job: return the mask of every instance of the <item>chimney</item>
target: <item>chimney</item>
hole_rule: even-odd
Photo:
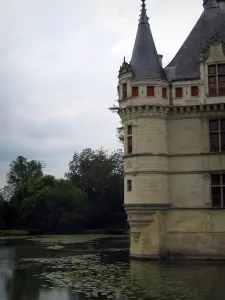
[[[161,66],[162,66],[162,62],[163,56],[164,55],[158,54],[159,61]]]

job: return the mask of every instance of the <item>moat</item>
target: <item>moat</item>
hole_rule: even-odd
[[[97,239],[82,237],[64,237],[60,236],[57,243],[57,237],[27,239],[21,238],[14,240],[0,240],[0,282],[1,300],[72,300],[99,299],[146,299],[159,300],[163,299],[174,300],[210,300],[225,299],[224,285],[225,279],[225,263],[199,263],[195,262],[181,263],[165,263],[129,261],[129,239],[125,236],[97,238]]]

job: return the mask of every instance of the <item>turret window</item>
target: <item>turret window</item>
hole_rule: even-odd
[[[225,64],[219,64],[217,65],[209,65],[208,68],[208,81],[209,91],[209,95],[212,95],[225,94]]]
[[[132,148],[133,143],[132,136],[132,125],[128,125],[127,128],[127,152],[128,154],[132,154],[133,149]]]
[[[138,92],[138,87],[132,87],[132,97],[138,97],[139,91]]]
[[[210,120],[209,123],[210,145],[210,151],[213,152],[225,152],[225,119],[214,119],[216,120]]]
[[[122,90],[123,95],[122,95],[124,100],[125,99],[127,98],[127,83],[126,83],[124,84],[123,85],[123,92]]]
[[[176,98],[183,98],[183,88],[179,87],[178,86],[175,90],[175,94]]]
[[[191,89],[191,96],[193,97],[197,97],[199,94],[198,86],[192,86]]]
[[[162,97],[163,99],[167,99],[167,88],[163,87],[162,90]]]
[[[148,86],[147,89],[147,96],[154,97],[155,95],[155,90],[154,86]]]

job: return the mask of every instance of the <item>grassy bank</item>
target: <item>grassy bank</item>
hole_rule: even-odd
[[[29,235],[29,232],[28,232],[24,230],[0,230],[0,237],[12,237],[25,236]]]

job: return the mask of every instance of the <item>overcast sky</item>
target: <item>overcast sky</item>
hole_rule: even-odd
[[[61,178],[68,169],[68,163],[71,159],[75,150],[80,151],[85,147],[98,148],[102,146],[110,151],[121,147],[115,136],[115,131],[119,121],[119,116],[108,111],[109,105],[116,104],[117,94],[117,75],[124,56],[130,60],[136,33],[141,0],[0,0],[0,187],[4,185],[4,180],[10,161],[21,155],[30,159],[45,160],[47,165],[45,171]],[[202,0],[146,0],[151,27],[158,52],[164,55],[163,61],[165,66],[171,60],[194,25],[202,11]]]

